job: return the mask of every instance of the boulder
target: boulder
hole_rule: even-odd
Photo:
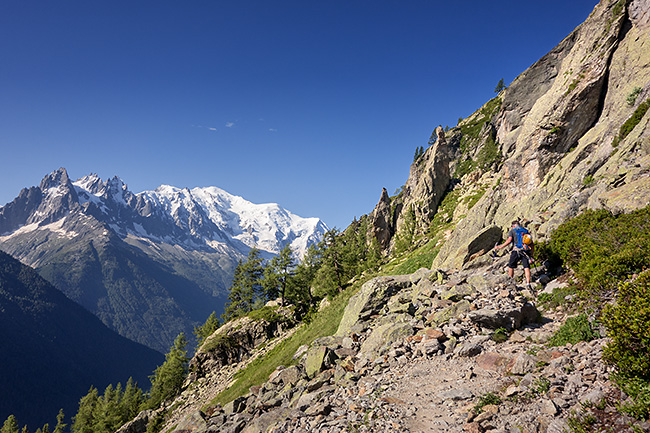
[[[461,284],[463,285],[458,285],[454,286],[447,290],[442,291],[440,294],[440,298],[444,300],[450,300],[454,302],[458,302],[462,300],[466,296],[473,294],[476,291],[470,285],[466,284]]]
[[[152,410],[143,410],[132,420],[123,425],[121,428],[116,431],[116,433],[145,433],[150,419],[152,419],[156,416],[156,412]]]
[[[194,411],[184,418],[177,426],[172,432],[175,433],[203,433],[207,432],[208,426],[204,417],[203,413],[199,411]]]
[[[228,415],[236,413],[242,413],[246,408],[246,397],[239,397],[224,405],[223,409],[225,414]]]
[[[403,322],[401,323],[387,323],[377,327],[373,331],[366,339],[362,345],[359,352],[358,357],[368,359],[374,359],[388,350],[392,344],[413,334],[413,327],[408,323]]]
[[[491,251],[497,243],[499,243],[502,239],[503,233],[501,228],[493,225],[484,229],[477,233],[469,244],[468,243],[466,254],[463,260],[463,264],[464,264]]]
[[[539,313],[532,304],[527,303],[521,306],[498,310],[490,309],[481,309],[469,312],[469,317],[471,321],[480,325],[486,328],[492,329],[505,328],[509,330],[517,329],[524,324],[530,323],[537,319]]]
[[[333,365],[336,356],[334,352],[326,346],[314,346],[310,348],[304,361],[304,367],[306,375],[311,379],[324,369]]]
[[[401,290],[412,285],[410,276],[392,276],[378,277],[371,280],[362,285],[361,289],[351,298],[345,310],[338,329],[336,335],[342,337],[348,336],[357,322],[365,320],[374,314],[378,314],[386,303],[388,299]]]
[[[466,299],[461,301],[453,304],[429,316],[427,320],[428,322],[433,323],[438,326],[449,321],[451,319],[457,317],[461,314],[466,313],[470,311],[470,303]]]

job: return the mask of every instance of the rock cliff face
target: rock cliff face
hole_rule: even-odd
[[[472,255],[470,246],[479,233],[492,227],[505,229],[514,217],[526,221],[537,239],[542,239],[561,222],[587,208],[605,208],[615,212],[630,211],[650,203],[650,138],[649,115],[643,111],[643,105],[650,97],[650,3],[646,0],[619,1],[603,0],[594,9],[591,15],[556,47],[516,78],[508,88],[445,134],[440,127],[436,144],[427,149],[422,160],[414,162],[402,194],[395,198],[394,233],[398,233],[409,208],[414,210],[421,231],[428,228],[443,196],[455,190],[460,202],[472,202],[471,206],[453,213],[453,231],[446,232],[446,240],[434,263],[435,267],[462,268]]]

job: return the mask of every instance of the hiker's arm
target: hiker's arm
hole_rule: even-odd
[[[512,242],[512,238],[510,235],[505,242],[501,245],[498,245],[494,248],[496,249],[500,249],[504,248]]]

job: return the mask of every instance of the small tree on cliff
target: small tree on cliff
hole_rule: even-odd
[[[494,92],[498,94],[499,93],[505,89],[506,87],[504,83],[504,79],[502,78],[501,78],[498,83],[494,90]]]

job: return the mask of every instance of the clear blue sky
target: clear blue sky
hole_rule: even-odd
[[[95,171],[104,179],[119,175],[135,193],[164,184],[180,187],[217,186],[256,203],[275,202],[303,217],[320,216],[330,227],[345,228],[353,218],[372,211],[384,186],[391,194],[406,181],[416,147],[425,145],[435,125],[454,126],[459,117],[466,117],[490,98],[500,77],[508,83],[557,44],[588,16],[597,2],[593,0],[508,1],[358,0],[319,0],[61,1],[11,1],[0,2],[0,206],[12,201],[22,188],[38,184],[43,176],[63,165],[74,179]]]

